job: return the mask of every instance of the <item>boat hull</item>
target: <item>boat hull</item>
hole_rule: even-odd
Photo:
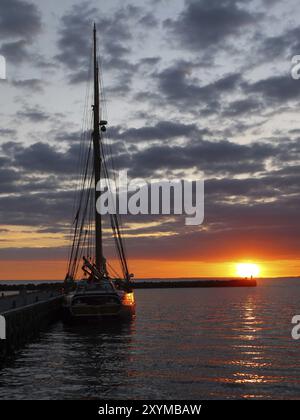
[[[87,314],[83,315],[75,315],[67,309],[63,309],[63,322],[68,323],[96,323],[103,324],[125,322],[129,322],[133,319],[135,315],[135,311],[131,310],[121,310],[118,314],[110,315]]]
[[[94,321],[104,323],[116,321],[118,322],[122,321],[131,320],[135,313],[135,303],[133,302],[128,303],[125,298],[125,305],[121,300],[117,298],[117,295],[113,296],[93,295],[84,295],[80,296],[76,295],[77,296],[66,296],[63,308],[63,321],[68,323],[73,322],[90,322]]]

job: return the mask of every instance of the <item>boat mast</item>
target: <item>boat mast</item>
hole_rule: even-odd
[[[93,130],[93,138],[94,160],[95,191],[95,227],[96,259],[95,264],[100,273],[105,271],[103,254],[102,237],[102,224],[101,215],[97,212],[96,205],[97,200],[100,196],[101,192],[97,190],[97,185],[100,181],[101,177],[101,156],[100,143],[101,139],[100,134],[100,121],[99,88],[99,69],[97,55],[97,43],[96,24],[94,24],[93,34],[94,40],[94,100],[93,111],[94,115]]]

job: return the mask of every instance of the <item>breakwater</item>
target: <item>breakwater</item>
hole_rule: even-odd
[[[23,288],[19,294],[5,297],[0,292],[0,314],[5,320],[5,334],[6,338],[0,340],[0,361],[13,352],[24,345],[28,341],[38,334],[40,331],[51,323],[59,319],[61,310],[62,295],[55,291],[49,291],[28,293]]]
[[[166,280],[156,281],[139,281],[132,284],[133,289],[141,289],[174,288],[200,288],[239,287],[256,287],[257,283],[255,279],[234,279],[230,280],[182,280],[170,281]]]
[[[165,288],[191,288],[195,287],[199,288],[216,287],[256,287],[257,283],[256,279],[171,279],[144,279],[136,280],[130,284],[133,289],[142,289]],[[50,283],[46,282],[42,282],[37,284],[27,283],[26,286],[26,290],[31,292],[36,291],[44,291],[46,292],[53,291],[61,293],[63,286],[63,282]],[[21,291],[25,287],[18,284],[0,284],[0,297],[2,292]]]

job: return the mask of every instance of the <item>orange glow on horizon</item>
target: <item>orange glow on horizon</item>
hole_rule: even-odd
[[[230,247],[223,239],[198,249],[195,243],[187,243],[187,247],[182,247],[179,254],[178,249],[175,256],[167,246],[160,254],[154,249],[155,256],[151,256],[151,246],[149,250],[148,259],[134,257],[134,251],[128,253],[130,272],[134,272],[135,278],[201,278],[252,277],[279,277],[300,276],[300,260],[296,247],[290,248],[279,242],[275,243],[271,238],[265,237],[273,246],[267,246],[255,237],[249,237],[242,243],[239,236],[236,241],[230,242]],[[0,242],[0,250],[4,252],[0,264],[0,280],[64,280],[66,272],[67,262],[59,257],[67,254],[69,240],[66,234],[49,232],[38,227],[31,227],[19,225],[3,225],[3,238]],[[123,231],[125,235],[138,237],[143,236],[139,229],[158,227],[162,222],[133,223],[128,223]],[[147,230],[146,236],[170,236],[175,233],[166,228],[166,231],[152,233]],[[32,257],[23,257],[22,248],[30,248]],[[113,268],[120,272],[118,263],[108,259]],[[166,219],[165,223],[170,223],[173,219]],[[61,250],[57,253],[51,251],[59,249]],[[38,252],[45,247],[45,252]],[[36,255],[33,250],[37,250]],[[32,260],[36,256],[37,260]]]
[[[129,259],[130,270],[134,273],[136,279],[143,278],[186,278],[193,277],[197,278],[206,277],[239,277],[236,270],[237,266],[237,262],[219,262],[177,261],[145,260],[139,260]],[[0,261],[0,280],[63,280],[66,273],[66,260],[48,260],[26,261]],[[260,269],[260,277],[279,277],[300,276],[300,260],[283,260],[281,261],[261,261],[256,263]],[[115,262],[110,262],[115,269],[119,266]]]

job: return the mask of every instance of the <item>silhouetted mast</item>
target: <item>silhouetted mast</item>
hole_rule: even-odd
[[[104,101],[104,97],[100,75],[100,69],[97,52],[97,37],[96,26],[94,23],[93,34],[93,75],[94,83],[93,124],[92,135],[89,141],[93,142],[93,158],[90,152],[90,145],[86,158],[85,164],[82,168],[81,173],[81,182],[82,184],[80,193],[78,207],[74,221],[74,230],[69,258],[68,269],[66,279],[75,279],[77,275],[79,266],[79,262],[82,256],[84,263],[82,268],[89,281],[105,281],[109,279],[110,274],[106,268],[106,261],[103,252],[102,216],[98,213],[96,205],[101,196],[100,185],[100,181],[106,181],[108,190],[110,191],[109,174],[106,157],[102,145],[105,141],[104,133],[106,130],[107,121],[101,119],[100,100]],[[130,278],[124,245],[121,234],[121,230],[119,220],[117,214],[110,214],[110,221],[114,242],[121,266],[124,283],[123,288],[130,289]],[[94,194],[91,194],[91,183],[94,183]],[[92,249],[92,236],[95,241],[95,249]],[[108,159],[112,159],[112,154],[108,154]],[[95,211],[90,212],[93,206]],[[84,135],[81,142],[85,141]],[[114,271],[112,267],[109,268]]]
[[[96,24],[94,24],[94,28],[93,32],[94,38],[94,102],[93,109],[94,113],[93,136],[94,162],[95,190],[95,234],[96,248],[95,253],[96,259],[95,263],[97,268],[101,273],[105,270],[104,263],[103,253],[102,236],[102,224],[101,215],[97,212],[96,208],[96,204],[97,200],[100,196],[100,191],[97,191],[97,186],[100,181],[101,177],[101,158],[100,143],[101,139],[100,134],[100,121],[99,88],[99,69],[97,55],[97,43]]]

